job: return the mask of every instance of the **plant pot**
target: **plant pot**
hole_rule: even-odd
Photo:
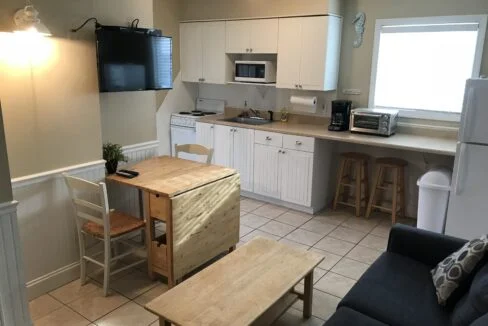
[[[110,176],[110,174],[115,174],[117,170],[118,165],[118,161],[107,161],[105,164],[107,172]]]

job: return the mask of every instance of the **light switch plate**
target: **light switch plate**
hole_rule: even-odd
[[[359,89],[343,89],[343,94],[348,95],[361,95],[361,90]]]

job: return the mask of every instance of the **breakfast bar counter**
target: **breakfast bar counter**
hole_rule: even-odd
[[[277,121],[267,124],[259,126],[223,121],[224,115],[216,115],[200,118],[199,122],[222,125],[232,126],[242,128],[247,128],[264,131],[295,135],[342,142],[381,147],[444,155],[451,156],[455,156],[457,140],[454,138],[445,138],[433,136],[408,134],[398,133],[392,136],[388,137],[360,134],[356,134],[348,132],[336,132],[327,130],[327,125],[323,124],[284,122]]]

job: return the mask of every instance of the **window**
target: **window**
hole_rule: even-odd
[[[376,25],[369,106],[372,107],[400,109],[401,117],[447,120],[455,121],[459,120],[463,102],[466,79],[479,76],[485,35],[488,16],[455,16],[451,17],[436,17],[377,20]]]

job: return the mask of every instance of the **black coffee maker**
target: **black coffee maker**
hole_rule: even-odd
[[[350,120],[350,116],[352,105],[352,101],[346,100],[332,100],[332,105],[331,122],[327,130],[334,131],[344,131],[349,130]]]

